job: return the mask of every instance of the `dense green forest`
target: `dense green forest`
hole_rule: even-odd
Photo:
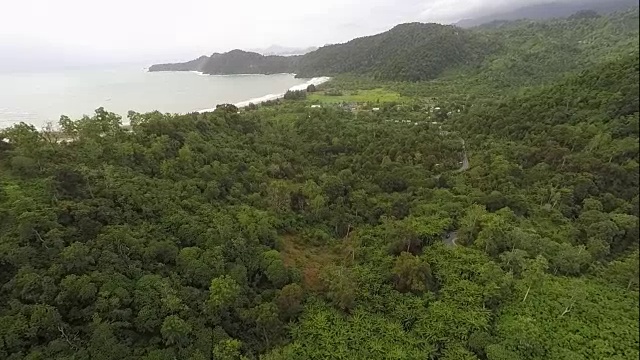
[[[461,65],[477,65],[488,54],[492,52],[497,45],[491,42],[489,38],[478,33],[451,26],[436,24],[411,23],[399,25],[388,31],[377,35],[355,39],[345,44],[325,46],[300,58],[295,71],[300,77],[322,76],[346,73],[371,75],[381,80],[392,80],[409,81],[433,79],[449,68]]]
[[[290,72],[292,66],[296,61],[297,57],[273,56],[263,56],[257,53],[235,50],[224,54],[213,54],[209,59],[202,67],[201,71],[207,74],[242,74],[251,73],[270,74],[285,73]]]
[[[149,71],[199,71],[210,74],[262,73],[267,74],[288,72],[296,73],[298,77],[333,76],[347,74],[366,76],[379,81],[410,81],[424,84],[426,80],[446,78],[448,83],[452,83],[449,78],[453,74],[458,74],[467,87],[471,82],[467,77],[474,76],[477,83],[486,85],[492,82],[495,86],[491,91],[500,91],[512,87],[552,80],[560,74],[597,62],[605,56],[621,49],[632,47],[638,42],[638,17],[635,11],[622,12],[604,16],[588,11],[582,11],[566,19],[559,19],[542,22],[527,20],[491,23],[472,29],[465,29],[437,24],[412,23],[399,25],[384,33],[355,39],[344,44],[328,45],[302,56],[263,56],[259,54],[237,50],[201,58],[185,63],[153,65]]]
[[[638,359],[639,354],[639,84],[638,9],[607,16],[533,22],[523,21],[476,29],[470,37],[489,43],[487,55],[453,64],[441,53],[412,65],[434,80],[407,83],[407,71],[383,66],[384,74],[359,67],[316,89],[337,98],[376,88],[400,94],[395,102],[372,100],[362,104],[315,103],[311,95],[292,93],[286,99],[240,109],[228,104],[204,114],[129,113],[130,128],[122,126],[123,118],[99,108],[93,116],[75,120],[62,116],[58,131],[19,124],[0,133],[0,359],[138,359],[142,360],[187,359],[432,359],[447,360]],[[377,64],[386,64],[388,54],[380,53]]]
[[[152,72],[159,71],[196,71],[212,75],[251,74],[267,74],[290,73],[294,70],[300,56],[264,56],[258,53],[239,50],[233,50],[223,54],[215,53],[210,56],[202,56],[197,59],[183,63],[158,64],[152,65],[148,70]]]

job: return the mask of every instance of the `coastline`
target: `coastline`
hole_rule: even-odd
[[[150,71],[148,67],[143,68],[144,72],[149,73],[160,73],[164,72],[179,73],[184,73],[184,72],[196,74],[201,76],[224,77],[247,76],[260,76],[283,75],[297,75],[294,73],[285,72],[279,73],[271,73],[267,74],[253,73],[249,73],[227,74],[208,74],[200,71],[192,70],[188,70],[180,71],[182,70],[166,71]]]
[[[112,93],[104,92],[105,93],[91,97],[86,101],[95,104],[91,106],[71,106],[72,110],[67,110],[62,107],[48,106],[46,101],[32,101],[38,104],[46,104],[42,106],[32,106],[18,102],[16,106],[9,106],[12,102],[10,97],[0,105],[8,105],[0,107],[0,130],[9,128],[23,122],[40,128],[52,123],[56,128],[61,114],[67,114],[73,119],[78,119],[85,115],[92,116],[95,109],[99,107],[104,107],[120,116],[123,124],[128,124],[127,109],[136,109],[136,104],[126,101],[118,107],[111,102]],[[170,112],[183,114],[211,112],[215,110],[216,105],[232,103],[239,108],[244,108],[251,104],[258,104],[283,98],[287,90],[305,90],[310,84],[319,85],[329,81],[330,77],[316,77],[312,78],[299,79],[295,82],[285,82],[280,86],[267,87],[262,91],[258,91],[251,94],[245,94],[240,87],[230,98],[221,93],[216,97],[197,101],[176,111]],[[251,76],[258,76],[254,74],[248,74],[244,76],[232,75],[208,75],[195,72],[190,76],[185,74],[186,78],[197,80],[201,76],[213,76],[225,81],[236,81],[230,79],[236,77],[240,79]],[[127,67],[124,73],[125,77],[136,71],[132,68]],[[273,75],[260,75],[260,81],[269,82],[266,78]],[[294,73],[273,74],[277,76],[294,76]],[[56,82],[46,83],[54,88],[59,81],[55,78]],[[37,94],[28,94],[36,99],[41,97]],[[142,110],[141,113],[155,110],[149,106],[150,110]],[[139,67],[137,71],[142,71]],[[292,86],[298,82],[303,82]]]
[[[275,100],[283,98],[286,92],[275,94],[268,94],[264,96],[243,101],[234,104],[236,107],[241,108],[245,107],[252,103],[256,105],[265,102]],[[316,77],[310,79],[302,84],[296,85],[288,89],[287,91],[296,91],[305,90],[309,85],[313,85],[318,86],[332,79],[329,77]],[[196,111],[196,112],[200,113],[211,112],[217,108],[213,107]],[[221,75],[224,76],[229,76],[227,75]]]

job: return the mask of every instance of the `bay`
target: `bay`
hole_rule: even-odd
[[[293,74],[211,76],[190,72],[148,72],[141,66],[127,66],[116,67],[73,69],[61,71],[10,73],[0,73],[0,129],[23,121],[39,128],[49,122],[57,123],[61,115],[66,115],[75,120],[85,114],[91,115],[99,106],[123,116],[123,122],[127,122],[126,115],[129,110],[140,112],[158,111],[172,113],[185,113],[213,108],[217,104],[246,102],[252,99],[275,97],[288,89],[303,86],[309,79],[296,79]]]

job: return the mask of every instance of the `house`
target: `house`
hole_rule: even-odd
[[[352,103],[343,103],[341,106],[342,109],[346,111],[348,111],[355,112],[357,109],[357,105]]]
[[[378,111],[381,109],[377,107],[374,108],[372,108],[372,111]]]
[[[321,105],[315,104],[316,105],[311,105],[311,108],[321,108]]]

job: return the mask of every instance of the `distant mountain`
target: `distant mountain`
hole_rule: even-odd
[[[435,78],[448,68],[459,65],[476,63],[480,62],[491,49],[491,45],[479,34],[455,27],[437,24],[410,23],[399,25],[388,31],[377,35],[359,38],[343,44],[325,46],[300,58],[297,69],[297,74],[302,77],[325,76],[342,73],[370,74],[380,79],[417,81]]]
[[[562,28],[569,22],[562,20],[534,23],[539,33],[545,34],[541,41],[520,41],[527,38],[521,36],[521,32],[531,31],[531,26],[517,21],[509,22],[508,29],[499,33],[485,29],[465,29],[450,25],[416,23],[402,24],[380,34],[355,39],[344,44],[328,45],[302,56],[265,56],[257,53],[238,50],[197,59],[188,63],[151,66],[150,71],[172,70],[176,71],[195,70],[210,74],[255,74],[296,73],[298,77],[333,76],[346,73],[366,75],[382,80],[401,81],[417,81],[434,79],[445,72],[463,67],[477,67],[487,64],[484,60],[493,55],[510,53],[509,61],[492,62],[490,68],[500,71],[486,70],[497,78],[502,74],[514,72],[528,78],[532,78],[538,67],[544,68],[550,66],[559,69],[593,53],[591,28],[598,25],[594,18],[600,16],[591,12],[577,12],[570,22],[583,21],[582,26],[571,32],[572,38],[556,38],[555,33],[567,34]],[[638,33],[637,7],[632,11],[620,13],[616,18],[620,22],[615,31],[628,31],[631,37]],[[605,50],[620,44],[607,40],[597,48]],[[561,64],[550,64],[549,58],[563,59]]]
[[[528,19],[539,20],[555,18],[567,17],[579,11],[586,10],[592,10],[603,14],[626,9],[638,6],[638,0],[577,0],[579,1],[567,2],[558,1],[527,6],[506,12],[493,14],[471,19],[465,19],[458,22],[454,25],[464,28],[469,28],[497,21],[510,21],[522,19]]]
[[[414,81],[434,78],[448,68],[459,65],[478,63],[491,50],[491,46],[482,35],[449,25],[414,23],[397,26],[386,32],[376,35],[356,39],[343,44],[325,46],[317,50],[301,56],[266,56],[253,52],[236,50],[223,54],[214,54],[209,57],[203,57],[186,63],[153,65],[149,71],[200,71],[207,74],[267,74],[293,72],[300,77],[328,76],[343,73],[369,74],[381,79]]]
[[[209,61],[209,57],[205,56],[202,56],[194,60],[183,63],[176,63],[160,64],[152,65],[148,70],[152,72],[161,71],[202,71],[205,64]]]
[[[202,68],[203,73],[216,75],[223,74],[265,74],[284,73],[292,71],[297,57],[271,56],[265,56],[257,53],[238,50],[234,50],[227,53],[221,54],[216,53],[212,55]]]
[[[252,49],[247,51],[251,52],[255,52],[267,56],[288,56],[303,55],[318,49],[318,47],[299,48],[279,46],[280,45],[273,45],[269,47],[264,49]]]
[[[150,72],[161,71],[199,71],[211,75],[244,74],[270,74],[291,72],[294,70],[298,57],[272,56],[265,56],[254,52],[250,52],[239,50],[233,50],[223,54],[215,53],[208,57],[203,56],[195,60],[183,63],[165,64],[152,65],[149,69]]]

